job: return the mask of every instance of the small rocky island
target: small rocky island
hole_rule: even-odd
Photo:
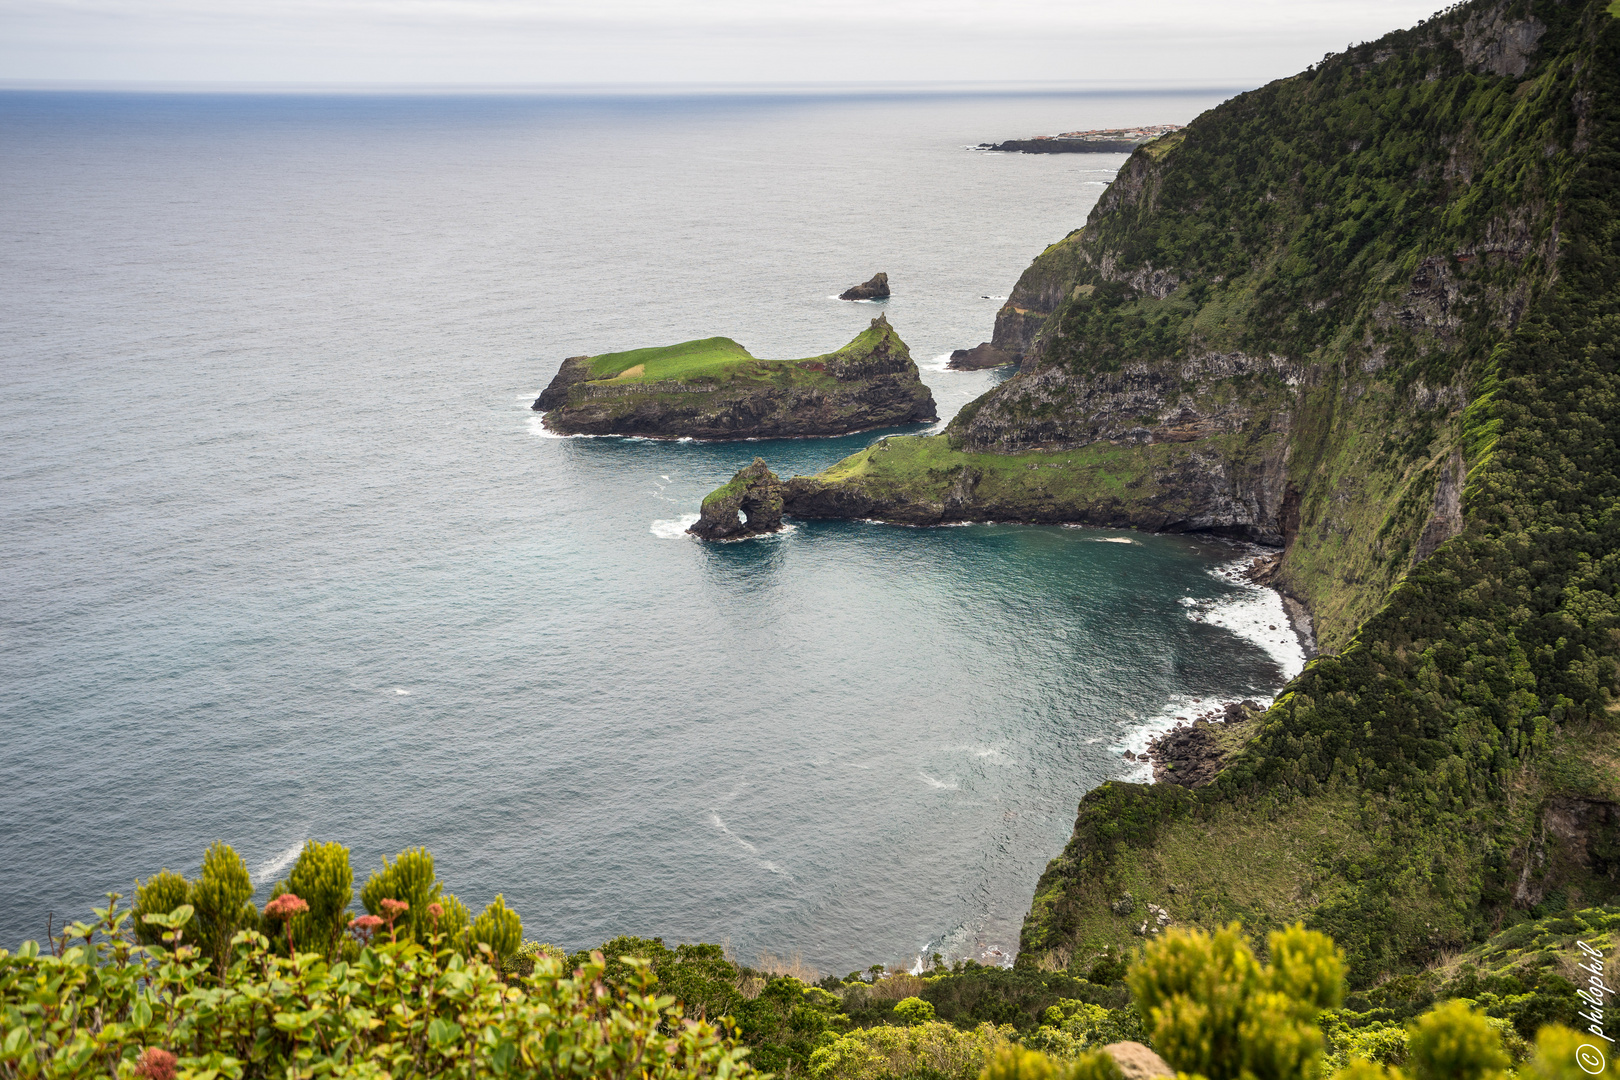
[[[1130,153],[1143,144],[1179,130],[1181,125],[1166,124],[1117,129],[1101,129],[1068,132],[1053,136],[1036,136],[1029,139],[980,144],[973,149],[989,151],[1045,154],[1060,153]]]
[[[783,505],[782,483],[762,458],[756,456],[752,463],[735,474],[731,481],[707,495],[702,504],[700,519],[686,531],[709,540],[739,539],[779,531],[782,527]]]
[[[544,413],[543,426],[560,434],[627,435],[661,438],[724,439],[827,436],[938,419],[935,403],[905,344],[881,314],[858,337],[836,352],[801,360],[759,360],[730,338],[711,338],[665,347],[568,358],[531,408]]]
[[[890,291],[886,272],[879,272],[866,282],[848,289],[840,295],[839,299],[849,301],[887,299],[890,295]]]
[[[959,349],[953,351],[947,364],[948,368],[956,370],[980,370],[1019,363],[1019,357],[1003,350],[990,342],[983,342],[971,349]]]

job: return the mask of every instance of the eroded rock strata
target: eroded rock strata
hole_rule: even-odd
[[[689,343],[666,350],[642,350],[653,358],[618,372],[612,357],[576,357],[566,360],[532,408],[544,412],[544,426],[558,433],[712,439],[823,436],[937,420],[935,404],[906,345],[881,314],[866,331],[837,352],[801,360],[757,360],[728,338]],[[641,354],[610,354],[635,360]],[[659,374],[663,362],[669,374]]]

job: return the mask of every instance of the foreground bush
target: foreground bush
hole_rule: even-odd
[[[116,896],[94,925],[74,924],[50,953],[29,942],[14,954],[0,951],[0,1077],[111,1077],[184,1080],[272,1076],[442,1077],[505,1076],[634,1078],[648,1080],[681,1077],[746,1078],[755,1074],[745,1055],[709,1023],[684,1018],[670,997],[652,993],[653,978],[636,957],[624,959],[625,977],[609,984],[599,954],[568,975],[556,957],[540,953],[527,976],[503,976],[487,947],[471,958],[447,945],[441,933],[425,947],[406,936],[363,944],[352,961],[329,962],[316,951],[277,956],[266,936],[252,929],[235,934],[225,968],[184,941],[194,913],[187,907],[146,921],[163,929],[164,943],[141,946],[126,941],[128,911],[116,911]]]
[[[1296,926],[1269,936],[1270,963],[1261,963],[1235,924],[1214,934],[1175,930],[1149,945],[1127,976],[1149,1042],[1183,1080],[1315,1080],[1329,1074],[1336,1080],[1511,1080],[1574,1080],[1578,1077],[1620,1080],[1605,1039],[1556,1025],[1542,1026],[1534,1053],[1515,1067],[1515,1051],[1528,1050],[1509,1021],[1488,1017],[1464,999],[1449,1001],[1402,1028],[1384,1024],[1370,1032],[1347,1034],[1322,1018],[1344,1000],[1345,957],[1329,937]],[[1107,1080],[1118,1073],[1094,1048],[1063,1056],[1026,1049],[999,1055],[985,1080]],[[1324,1026],[1336,1033],[1349,1058],[1342,1068],[1324,1070]],[[1084,1021],[1088,1013],[1078,1009],[1073,1016]]]
[[[887,1026],[862,1029],[837,1038],[811,1054],[811,1071],[816,1080],[885,1080],[889,1078],[926,1076],[940,1080],[968,1080],[979,1076],[996,1054],[1012,1045],[1013,1028],[984,1024],[965,1032],[948,1023],[929,1020],[901,1027]]]

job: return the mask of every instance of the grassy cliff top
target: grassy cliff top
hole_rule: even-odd
[[[591,374],[597,379],[638,379],[653,380],[687,378],[706,375],[719,375],[738,365],[757,360],[742,345],[727,337],[713,337],[660,347],[651,347],[599,355],[592,358],[590,365]]]
[[[842,348],[831,353],[801,359],[771,360],[754,357],[744,346],[727,337],[714,337],[689,341],[669,346],[651,347],[599,355],[590,359],[591,381],[638,382],[702,379],[728,379],[744,373],[776,372],[797,368],[818,372],[829,360],[857,358],[887,345],[892,349],[905,351],[905,346],[891,325],[881,316],[871,326]]]

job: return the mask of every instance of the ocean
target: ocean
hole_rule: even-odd
[[[1006,524],[916,529],[861,522],[800,522],[772,537],[708,546],[684,534],[704,494],[758,454],[783,476],[816,471],[894,429],[827,439],[717,443],[551,438],[528,407],[565,357],[726,334],[765,358],[817,355],[843,345],[882,310],[909,344],[946,418],[1004,375],[945,371],[946,354],[989,338],[995,311],[1031,257],[1081,224],[1124,156],[981,154],[969,145],[1041,132],[1186,121],[1227,93],[448,95],[0,93],[0,795],[0,945],[13,946],[162,867],[194,873],[209,842],[233,843],[265,896],[307,837],[349,844],[359,884],[384,855],[425,844],[445,885],[477,911],[498,892],[523,916],[525,936],[578,949],[622,933],[727,943],[740,958],[797,953],[827,974],[933,953],[1009,963],[1037,876],[1068,838],[1078,798],[1107,779],[1144,776],[1123,754],[1191,708],[1273,693],[1303,662],[1275,596],[1234,577],[1244,549],[1204,538]],[[881,269],[895,291],[883,305],[834,299]]]

